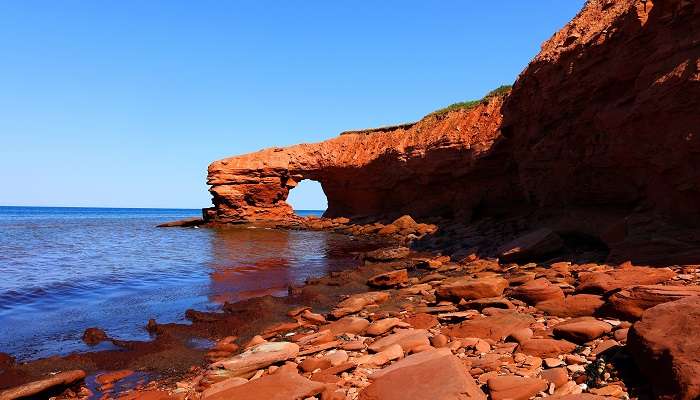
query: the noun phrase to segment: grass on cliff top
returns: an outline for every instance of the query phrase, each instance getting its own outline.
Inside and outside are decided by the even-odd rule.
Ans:
[[[482,103],[486,102],[493,97],[502,96],[510,92],[512,85],[503,85],[486,94],[482,99],[455,103],[431,113],[429,116],[434,115],[442,115],[451,111],[460,110],[468,110],[473,108]]]
[[[503,96],[509,93],[512,88],[512,85],[503,85],[486,94],[482,99],[455,103],[446,107],[428,114],[426,117],[433,116],[439,116],[448,113],[448,112],[462,109],[467,110],[471,109],[482,103],[487,103],[489,99],[499,96]],[[412,122],[397,125],[357,130],[352,130],[341,132],[340,135],[364,134],[367,135],[375,133],[389,132],[400,129],[408,129],[415,125],[418,122]]]

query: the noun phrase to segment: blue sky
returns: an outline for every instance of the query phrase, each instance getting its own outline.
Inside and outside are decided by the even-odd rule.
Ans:
[[[583,5],[584,0],[557,0],[481,2],[460,0],[428,1],[142,1],[138,0],[74,1],[26,0],[0,3],[0,169],[0,205],[163,207],[204,207],[210,204],[205,178],[209,161],[266,147],[325,140],[344,130],[412,121],[449,103],[478,98],[496,86],[513,82],[546,39],[573,17]],[[295,189],[295,207],[303,209],[319,209],[326,199],[313,187]]]

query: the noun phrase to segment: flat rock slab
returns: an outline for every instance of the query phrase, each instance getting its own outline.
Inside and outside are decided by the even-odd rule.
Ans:
[[[377,371],[369,376],[370,380],[376,380],[392,372],[405,367],[410,367],[429,361],[453,354],[449,348],[442,348],[440,349],[435,349],[413,354],[387,367]]]
[[[635,323],[628,333],[627,346],[641,372],[651,381],[655,395],[659,398],[688,400],[700,398],[700,328],[700,297],[695,296],[655,306],[645,311],[639,321]]]
[[[508,336],[514,332],[524,328],[528,328],[535,320],[531,315],[518,313],[513,311],[504,311],[491,316],[481,317],[463,322],[459,325],[445,328],[441,332],[447,336],[460,338],[477,337],[475,338],[498,340]]]
[[[371,323],[366,319],[357,317],[346,317],[338,320],[322,327],[321,330],[330,330],[333,335],[340,335],[346,333],[356,334],[360,334],[364,332]]]
[[[608,292],[614,290],[636,285],[650,285],[664,282],[671,279],[677,275],[669,268],[633,267],[622,267],[607,271],[583,273],[579,274],[579,284],[577,288],[577,292],[603,294]]]
[[[0,392],[0,400],[12,400],[20,398],[35,396],[40,394],[46,390],[61,386],[69,385],[85,378],[86,375],[84,371],[80,370],[73,370],[71,371],[61,372],[50,377],[5,390]]]
[[[564,298],[560,298],[539,302],[534,306],[539,310],[544,312],[550,315],[562,317],[573,317],[592,316],[596,314],[605,303],[602,296],[593,294],[577,294]]]
[[[258,400],[262,399],[269,400],[301,400],[321,393],[325,388],[324,383],[309,380],[286,368],[281,368],[278,372],[271,375],[264,376],[258,379],[252,380],[245,384],[229,388],[207,398],[207,400]]]
[[[267,367],[275,363],[287,360],[294,357],[298,354],[300,349],[298,345],[294,343],[284,342],[265,342],[250,349],[245,352],[232,357],[212,364],[210,368],[214,369],[221,368],[225,369],[231,372],[231,376],[243,376],[259,369]]]
[[[490,395],[492,400],[527,400],[544,390],[548,388],[548,384],[545,380],[534,378],[530,378],[515,376],[496,376],[488,379],[487,383]]]
[[[542,358],[549,357],[556,357],[556,356],[569,353],[576,349],[577,345],[566,340],[546,339],[529,339],[520,345],[519,350],[525,354]]]
[[[544,278],[529,281],[513,289],[511,293],[512,297],[522,300],[533,305],[544,301],[548,301],[565,298],[563,291],[559,286],[553,284],[548,280]]]
[[[477,278],[462,277],[458,278],[452,278],[445,280],[441,286],[437,289],[436,294],[438,298],[454,300],[459,301],[460,299],[471,300],[497,297],[501,296],[504,290],[509,284],[507,280],[500,277]]]
[[[395,344],[399,344],[404,351],[409,351],[414,348],[430,344],[426,330],[420,329],[405,329],[407,330],[402,330],[377,340],[368,346],[369,351],[380,352],[389,347]]]
[[[366,306],[373,304],[381,303],[389,299],[389,294],[384,292],[367,292],[353,295],[339,303],[335,309],[331,313],[332,317],[338,318],[361,311]]]
[[[556,325],[553,330],[554,334],[559,337],[572,341],[572,342],[582,344],[598,338],[612,331],[612,326],[604,321],[600,321],[591,317],[582,317],[563,322]]]
[[[645,310],[660,304],[678,300],[688,297],[700,295],[700,286],[656,285],[641,285],[627,288],[613,294],[608,298],[607,305],[607,311],[619,317],[631,320],[636,320],[640,318]]]
[[[428,357],[425,361],[397,368],[375,379],[373,383],[360,392],[359,400],[462,400],[486,400],[486,396],[476,384],[464,365],[456,356],[451,354],[440,357]]]

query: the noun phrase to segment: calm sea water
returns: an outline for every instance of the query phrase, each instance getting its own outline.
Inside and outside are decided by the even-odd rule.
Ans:
[[[0,351],[27,359],[87,350],[80,338],[85,328],[96,326],[105,329],[111,336],[123,339],[149,339],[144,327],[149,317],[161,322],[184,322],[184,311],[188,308],[211,310],[218,308],[224,301],[234,301],[267,294],[285,295],[289,284],[302,283],[306,278],[355,265],[352,252],[358,249],[358,243],[345,236],[323,232],[290,231],[243,228],[154,228],[158,223],[200,215],[200,210],[0,207]],[[312,211],[302,214],[315,215],[321,213]]]

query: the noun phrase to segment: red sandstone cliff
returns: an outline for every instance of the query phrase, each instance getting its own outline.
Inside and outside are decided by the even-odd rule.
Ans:
[[[459,217],[464,223],[493,209],[509,210],[511,216],[521,214],[529,227],[546,226],[561,232],[579,232],[602,239],[611,250],[612,259],[632,258],[642,262],[696,262],[700,256],[700,141],[700,3],[688,0],[641,1],[635,0],[590,0],[576,18],[542,46],[542,51],[521,74],[505,102],[500,97],[469,111],[452,112],[442,117],[429,116],[414,125],[364,134],[343,135],[320,143],[273,149],[214,162],[208,170],[215,208],[209,217],[224,221],[286,218],[292,211],[284,201],[289,191],[300,179],[320,180],[330,204],[326,215],[375,218],[398,215]]]
[[[468,111],[453,111],[443,115],[431,115],[416,123],[393,129],[344,134],[324,142],[263,150],[259,152],[217,161],[210,165],[208,178],[218,220],[230,221],[272,219],[283,219],[292,214],[291,208],[285,203],[288,193],[301,179],[312,179],[320,182],[327,197],[329,206],[325,216],[386,217],[404,214],[418,216],[451,215],[458,209],[470,209],[488,196],[487,187],[499,186],[498,191],[506,190],[501,180],[490,178],[490,168],[499,171],[503,168],[499,162],[489,168],[487,161],[493,142],[499,135],[503,97],[496,96]],[[462,186],[465,181],[481,185],[480,191],[465,190]]]

